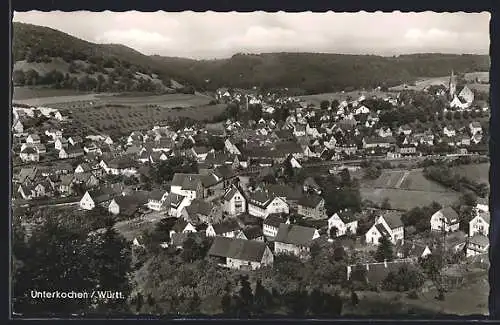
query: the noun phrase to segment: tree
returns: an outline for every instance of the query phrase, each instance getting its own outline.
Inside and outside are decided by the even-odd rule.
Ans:
[[[271,301],[270,293],[264,288],[260,279],[258,279],[256,283],[254,299],[254,311],[257,315],[261,315],[265,313],[266,309],[269,305]]]
[[[239,296],[237,308],[237,313],[239,317],[248,318],[251,314],[251,310],[253,309],[254,299],[248,276],[240,276],[240,285],[241,287],[239,291]]]
[[[13,82],[15,86],[19,85],[20,86],[24,86],[25,82],[25,75],[23,70],[14,70],[13,73]]]
[[[353,290],[351,294],[351,302],[354,307],[358,306],[359,300],[357,293]]]
[[[334,226],[335,227],[330,228],[329,235],[331,239],[336,238],[338,233],[338,228]]]
[[[381,205],[381,209],[389,210],[391,209],[391,205],[389,199],[390,198],[384,198],[384,199]]]
[[[327,100],[322,100],[320,103],[320,108],[324,110],[329,108],[330,106],[330,102]]]
[[[373,180],[378,178],[381,176],[382,172],[380,168],[377,167],[379,166],[371,166],[367,168],[366,168],[364,172],[364,178]]]
[[[414,290],[420,288],[423,284],[425,280],[423,275],[421,271],[417,269],[403,266],[396,272],[390,272],[384,281],[383,285],[387,290],[396,291],[405,291]]]
[[[333,99],[331,102],[331,108],[333,109],[337,109],[340,103],[339,102],[337,99]]]
[[[390,241],[388,237],[384,236],[382,236],[379,241],[379,244],[375,253],[375,258],[377,262],[392,261],[394,257],[393,246],[392,242]]]

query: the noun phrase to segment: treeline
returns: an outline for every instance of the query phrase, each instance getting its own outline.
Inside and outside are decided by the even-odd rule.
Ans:
[[[107,75],[99,74],[92,76],[85,74],[81,76],[70,75],[69,72],[65,74],[57,70],[53,70],[41,76],[36,70],[31,69],[26,71],[19,70],[13,71],[13,81],[15,86],[34,86],[39,85],[50,86],[57,89],[73,89],[82,91],[105,92],[137,91],[144,92],[163,92],[164,88],[162,85],[154,82],[148,78],[135,78],[129,71],[125,74],[120,75],[111,73]]]
[[[468,190],[473,192],[480,197],[485,198],[488,194],[488,185],[484,183],[479,183],[453,172],[449,167],[445,166],[431,166],[424,168],[423,175],[430,180],[434,181],[440,184],[450,188],[456,191],[463,192]]]
[[[457,73],[489,70],[489,56],[469,55],[445,55],[437,54],[391,57],[385,57],[369,55],[350,55],[307,53],[266,53],[257,55],[238,54],[228,59],[216,60],[178,60],[170,58],[154,57],[155,60],[167,64],[170,72],[192,82],[197,88],[211,90],[222,87],[247,88],[256,87],[265,89],[282,88],[298,88],[309,94],[339,91],[348,91],[361,88],[370,89],[378,87],[390,87],[414,80],[422,76],[436,77],[449,75],[452,69]],[[196,70],[196,74],[191,73]]]

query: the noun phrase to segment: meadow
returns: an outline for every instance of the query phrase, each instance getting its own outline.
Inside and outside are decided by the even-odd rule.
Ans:
[[[451,169],[460,175],[477,182],[489,184],[489,173],[490,163],[482,163],[480,164],[473,164],[456,166]]]
[[[404,210],[409,210],[415,207],[428,205],[435,201],[444,206],[452,204],[460,198],[460,193],[448,189],[437,183],[427,180],[423,175],[420,169],[406,171],[404,170],[384,170],[381,176],[375,180],[362,180],[360,191],[363,200],[368,200],[380,204],[387,198],[393,209]]]

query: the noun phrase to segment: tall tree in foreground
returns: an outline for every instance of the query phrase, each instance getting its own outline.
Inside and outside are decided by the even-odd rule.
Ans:
[[[380,239],[379,244],[375,253],[375,258],[377,262],[392,261],[394,257],[393,245],[392,243],[387,236],[382,236]]]

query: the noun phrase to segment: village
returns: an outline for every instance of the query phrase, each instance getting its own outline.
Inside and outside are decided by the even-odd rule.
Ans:
[[[480,121],[488,117],[488,104],[474,98],[474,92],[465,85],[458,90],[453,72],[448,85],[429,87],[421,92],[410,92],[368,97],[364,95],[338,100],[326,100],[316,107],[296,97],[220,88],[215,95],[217,101],[228,105],[228,118],[218,123],[194,123],[188,126],[175,126],[159,123],[148,130],[138,130],[117,139],[105,134],[88,134],[83,137],[74,132],[70,109],[13,105],[13,218],[20,218],[27,229],[38,221],[33,217],[39,209],[63,210],[66,215],[95,213],[116,218],[115,228],[137,248],[145,247],[144,231],[159,223],[168,224],[162,240],[155,244],[164,249],[182,250],[188,238],[210,238],[210,244],[206,257],[215,259],[220,267],[250,272],[265,267],[272,267],[275,256],[287,254],[307,261],[314,247],[342,246],[350,254],[355,251],[359,257],[345,268],[345,281],[360,274],[368,282],[379,283],[405,266],[416,265],[428,256],[464,256],[447,262],[451,268],[465,261],[486,263],[489,244],[488,233],[490,219],[487,198],[477,198],[466,222],[452,206],[435,205],[426,210],[424,225],[409,231],[408,213],[383,204],[367,206],[361,202],[349,203],[350,197],[340,195],[344,187],[356,188],[354,178],[367,169],[366,162],[410,169],[425,161],[452,161],[456,159],[484,157],[488,153],[487,130]],[[445,99],[446,103],[436,116],[417,123],[397,119],[388,127],[388,114],[417,101],[417,95]],[[240,120],[237,113],[231,115],[231,104],[253,116],[247,121]],[[442,128],[429,123],[440,119]]]

